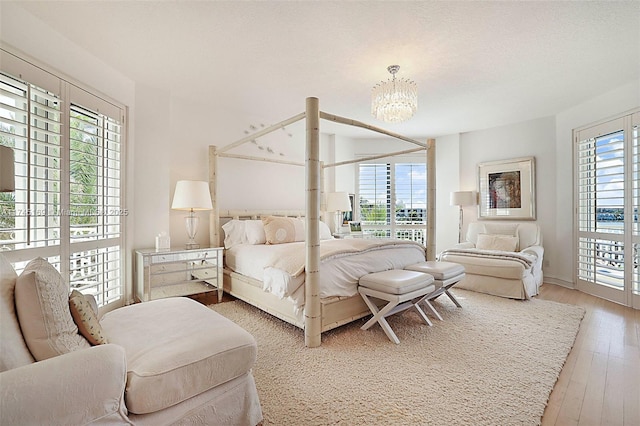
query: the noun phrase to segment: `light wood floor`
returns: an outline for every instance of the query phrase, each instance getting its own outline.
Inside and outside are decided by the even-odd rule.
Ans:
[[[636,426],[640,425],[640,311],[629,308],[577,291],[550,284],[544,284],[538,297],[542,299],[583,306],[586,311],[575,342],[552,392],[542,420],[542,426],[595,425],[613,425]]]

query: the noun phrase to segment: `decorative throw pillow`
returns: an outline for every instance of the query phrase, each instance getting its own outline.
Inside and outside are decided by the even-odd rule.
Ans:
[[[262,244],[266,244],[266,239],[264,227],[262,220],[245,220],[245,232],[246,242],[253,245]]]
[[[518,237],[506,235],[494,234],[478,234],[476,248],[486,250],[493,250],[515,252],[518,244]]]
[[[262,218],[266,240],[266,244],[279,244],[305,240],[304,239],[304,223],[302,220],[294,218],[269,216]]]
[[[17,279],[15,290],[15,298],[17,314],[24,338],[31,353],[38,361],[73,351],[90,347],[86,339],[78,333],[78,329],[72,318],[69,308],[69,298],[68,287],[59,272],[43,258],[36,258],[29,262],[24,270]]]
[[[225,234],[224,243],[225,248],[228,249],[232,248],[233,246],[246,243],[245,230],[245,225],[244,221],[237,220],[233,219],[221,226]]]
[[[95,313],[92,306],[82,293],[76,290],[73,290],[69,298],[69,306],[72,317],[77,326],[79,331],[92,345],[96,345],[108,343],[101,326]]]

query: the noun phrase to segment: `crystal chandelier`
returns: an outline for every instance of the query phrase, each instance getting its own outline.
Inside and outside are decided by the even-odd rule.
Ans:
[[[392,79],[378,83],[372,89],[372,115],[379,120],[390,123],[399,123],[409,120],[415,113],[417,109],[417,87],[414,81],[403,78],[396,79],[396,74],[401,67],[398,65],[390,65],[387,69],[392,75]]]

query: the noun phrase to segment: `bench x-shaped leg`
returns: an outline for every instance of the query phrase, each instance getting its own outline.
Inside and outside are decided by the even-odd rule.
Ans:
[[[386,295],[386,297],[377,297],[366,292],[382,294],[371,290],[360,291],[360,293],[363,299],[373,314],[373,316],[361,327],[362,331],[367,329],[377,322],[378,322],[389,339],[399,345],[399,340],[386,319],[386,317],[413,307],[417,310],[420,316],[427,325],[432,326],[431,322],[419,305],[423,301],[425,301],[429,294],[421,294],[411,299],[407,299],[407,295]],[[369,297],[378,298],[389,301],[381,310]]]

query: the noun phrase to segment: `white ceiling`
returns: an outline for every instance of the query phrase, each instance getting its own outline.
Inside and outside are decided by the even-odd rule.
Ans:
[[[173,95],[188,99],[203,97],[240,115],[267,120],[268,125],[303,111],[306,96],[319,97],[321,109],[419,138],[463,132],[551,115],[640,77],[640,1],[469,2],[343,2],[321,1],[294,2],[144,1],[24,1],[19,5],[133,80],[170,91]],[[376,123],[370,114],[370,89],[376,82],[388,78],[387,65],[400,64],[400,75],[417,81],[419,93],[419,112],[409,122],[394,125]]]

